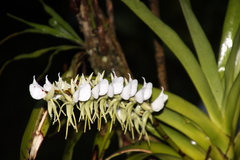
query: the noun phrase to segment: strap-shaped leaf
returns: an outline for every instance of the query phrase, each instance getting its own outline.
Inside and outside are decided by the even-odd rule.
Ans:
[[[78,40],[82,42],[79,44],[83,44],[83,41],[81,39],[71,26],[60,16],[49,6],[45,4],[42,0],[39,1],[41,2],[43,6],[45,11],[50,15],[54,18],[53,19],[58,23],[54,23],[59,26],[60,26],[66,31],[72,35],[77,39],[80,39]]]
[[[165,91],[165,92],[168,96],[168,100],[166,104],[166,107],[186,117],[192,121],[201,128],[204,132],[210,139],[214,145],[215,145],[219,148],[224,152],[227,150],[228,146],[230,140],[228,136],[211,121],[208,116],[204,113],[196,106],[176,95]],[[153,92],[151,100],[152,101],[157,98],[158,95],[160,94],[161,90],[156,88],[153,88]],[[172,119],[168,117],[166,121],[172,121]]]
[[[182,64],[186,70],[192,80],[200,95],[208,111],[210,117],[212,121],[220,127],[222,123],[222,116],[217,103],[213,94],[210,88],[206,78],[202,70],[193,54],[180,38],[175,31],[174,31],[157,17],[141,2],[138,0],[122,0],[134,13],[154,31],[162,40],[173,52]]]
[[[54,28],[50,27],[46,25],[39,24],[27,21],[18,17],[14,16],[10,14],[8,14],[10,17],[22,22],[34,28],[35,30],[36,28],[35,33],[47,34],[57,37],[67,39],[71,41],[76,42],[78,44],[83,44],[82,40],[75,37],[69,34],[66,34],[66,33]],[[34,31],[33,29],[32,32]]]
[[[234,65],[235,63],[234,75],[234,79],[236,78],[240,71],[240,44],[239,46],[240,42],[240,24],[238,30],[238,31],[235,37],[233,45],[232,52],[235,52],[236,54],[235,62]]]
[[[169,138],[170,136],[171,138],[181,150],[181,151],[178,152],[182,152],[187,155],[193,159],[195,159],[197,157],[199,159],[205,159],[206,152],[205,152],[198,146],[191,143],[191,139],[188,138],[179,132],[176,131],[162,124],[161,125],[163,129]]]
[[[111,122],[108,121],[104,126],[102,126],[101,130],[98,132],[97,133],[95,137],[93,148],[93,153],[94,155],[92,156],[96,156],[99,158],[97,159],[102,159],[106,150],[107,150],[110,144],[112,136],[113,136],[114,132],[115,131],[111,131],[110,128]]]
[[[223,94],[223,89],[218,70],[215,57],[211,45],[206,36],[203,30],[193,12],[190,6],[186,0],[180,0],[180,2],[187,24],[193,43],[195,47],[196,52],[198,56],[199,61],[204,74],[205,75],[210,87],[213,94],[219,107],[221,107],[222,100]]]
[[[159,159],[164,160],[183,160],[183,158],[177,157],[170,155],[165,154],[153,153],[140,153],[135,155],[134,155],[126,159],[127,160],[143,160],[148,157],[153,156]]]
[[[81,137],[83,132],[83,129],[79,129],[81,130],[78,130],[78,132],[73,131],[73,132],[72,136],[68,139],[65,147],[62,160],[72,160],[72,158],[75,146]],[[82,124],[77,125],[79,126]]]
[[[240,151],[239,153],[240,149],[240,130],[235,138],[234,143],[235,158],[237,160],[239,160],[240,158]]]
[[[227,97],[226,98],[226,109],[225,109],[223,122],[225,132],[229,135],[231,136],[234,135],[233,131],[233,127],[237,127],[235,126],[233,126],[233,122],[235,113],[239,107],[238,104],[238,99],[240,96],[240,74],[239,72],[238,76],[234,82]]]
[[[226,16],[224,22],[223,28],[221,41],[220,46],[220,51],[219,55],[218,66],[221,78],[223,76],[225,72],[225,66],[228,60],[230,52],[232,48],[233,40],[240,24],[240,16],[239,12],[240,6],[240,1],[238,0],[229,0]]]
[[[233,46],[230,53],[228,60],[225,66],[225,75],[224,73],[225,81],[225,86],[224,95],[222,112],[224,113],[226,108],[227,102],[227,97],[229,94],[231,88],[234,83],[234,82],[236,78],[239,73],[240,66],[239,62],[240,63],[240,44],[240,26],[237,32],[233,42]]]
[[[141,141],[143,142],[137,142],[133,144],[126,146],[118,150],[118,151],[107,158],[105,159],[108,160],[109,160],[113,158],[122,154],[128,153],[131,152],[137,152],[154,153],[159,153],[163,154],[170,155],[180,158],[181,156],[174,150],[169,146],[163,143],[154,142],[150,142],[150,146],[146,141]]]
[[[3,66],[1,67],[0,74],[1,74],[5,67],[10,63],[17,60],[25,59],[38,58],[38,57],[43,55],[44,54],[49,53],[47,52],[55,50],[62,51],[74,49],[80,49],[80,47],[71,45],[60,45],[62,46],[58,46],[46,48],[35,51],[31,53],[23,54],[18,55],[11,59],[5,62]]]
[[[174,112],[167,108],[165,108],[162,114],[156,115],[155,118],[165,123],[181,132],[185,135],[187,136],[199,145],[203,150],[207,152],[209,146],[212,145],[210,140],[207,135],[205,135],[202,131],[197,128],[196,129],[196,125],[194,126],[193,122],[192,122],[183,116],[175,112]]]

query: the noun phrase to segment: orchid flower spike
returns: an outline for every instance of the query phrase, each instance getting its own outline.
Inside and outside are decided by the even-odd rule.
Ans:
[[[162,86],[162,90],[160,94],[151,104],[152,110],[155,112],[159,112],[163,107],[165,102],[168,98],[168,95],[167,95],[163,93],[164,89]]]

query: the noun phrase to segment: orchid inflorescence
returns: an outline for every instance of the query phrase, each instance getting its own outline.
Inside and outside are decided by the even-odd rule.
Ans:
[[[100,131],[102,119],[107,123],[110,119],[111,125],[110,132],[112,129],[112,125],[115,124],[116,120],[121,124],[122,129],[126,134],[127,130],[132,131],[132,136],[134,139],[134,128],[140,134],[139,138],[148,133],[145,130],[148,119],[152,120],[152,113],[160,111],[163,107],[165,102],[169,97],[163,93],[163,87],[159,96],[150,104],[149,100],[152,95],[152,82],[147,83],[143,77],[144,82],[142,88],[138,91],[138,80],[131,78],[130,73],[128,81],[126,78],[116,76],[115,71],[111,75],[111,83],[108,79],[104,79],[104,71],[101,75],[99,72],[95,79],[91,74],[88,78],[83,75],[79,78],[78,74],[74,79],[72,78],[69,83],[61,78],[59,74],[59,80],[53,83],[49,82],[48,77],[45,77],[45,83],[42,88],[35,80],[35,75],[33,78],[33,82],[29,87],[30,93],[33,98],[38,100],[43,99],[47,102],[49,115],[53,120],[53,124],[57,121],[59,125],[58,130],[60,130],[61,123],[60,118],[61,114],[67,117],[66,132],[66,138],[70,124],[77,132],[77,122],[74,109],[78,109],[80,112],[78,121],[85,121],[84,130],[85,132],[87,125],[91,130],[91,124],[97,121],[98,127],[97,127]]]

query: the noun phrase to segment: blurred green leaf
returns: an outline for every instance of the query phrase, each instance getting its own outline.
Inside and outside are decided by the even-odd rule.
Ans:
[[[77,143],[81,137],[83,132],[83,129],[80,129],[80,131],[79,129],[77,133],[75,130],[70,138],[68,138],[64,151],[62,160],[72,160],[73,152],[74,152],[74,148]],[[81,123],[79,123],[78,125],[78,129],[80,127]]]
[[[50,125],[50,119],[45,108],[46,102],[43,100],[39,101],[38,101],[32,112],[30,117],[26,128],[22,139],[20,151],[20,160],[32,159],[33,157],[31,156],[36,156],[37,153],[39,148],[41,145],[42,141],[44,138],[47,132]],[[33,153],[33,155],[30,154]]]
[[[232,86],[233,85],[236,78],[239,73],[240,66],[239,62],[240,63],[239,59],[240,53],[240,26],[237,32],[233,42],[233,46],[230,53],[228,60],[225,66],[225,75],[224,73],[225,81],[225,87],[224,94],[223,105],[222,112],[224,113],[227,106],[227,100],[229,99],[225,98],[229,95],[229,92]]]
[[[48,22],[50,26],[51,26],[56,29],[64,33],[69,34],[54,18],[50,18]]]
[[[220,75],[222,78],[225,72],[225,66],[228,60],[232,47],[234,38],[240,24],[240,16],[239,12],[240,6],[240,1],[238,0],[229,0],[227,11],[224,22],[223,28],[221,41],[220,46],[220,50],[218,64],[218,70],[220,74]]]
[[[237,109],[240,106],[237,106],[239,97],[240,97],[240,89],[239,91],[240,85],[240,74],[239,72],[238,76],[234,82],[227,97],[224,98],[228,99],[226,101],[226,108],[224,114],[224,121],[223,126],[225,130],[226,133],[230,136],[234,135],[233,130],[233,126],[232,126],[234,118],[235,113]],[[236,127],[235,125],[234,127]]]
[[[234,140],[234,147],[235,155],[235,159],[238,160],[240,159],[240,151],[239,153],[240,149],[240,131],[238,131],[238,133]]]
[[[110,160],[110,159],[120,155],[123,154],[131,152],[137,152],[154,153],[158,153],[170,155],[181,158],[181,156],[174,150],[169,146],[163,143],[159,142],[150,142],[150,146],[149,143],[145,141],[140,141],[142,142],[137,142],[133,144],[123,147],[120,149],[118,151],[107,158],[106,159],[106,160]]]
[[[136,154],[126,159],[127,160],[142,160],[148,157],[152,156],[156,157],[161,160],[183,160],[182,158],[173,156],[171,155],[164,154],[150,153],[138,153],[140,154]]]
[[[169,92],[165,91],[165,94],[167,94],[169,98],[166,104],[166,107],[186,117],[192,121],[203,130],[203,131],[210,139],[214,145],[218,146],[223,152],[227,151],[229,142],[230,140],[228,136],[211,121],[208,116],[204,113],[196,106],[192,104],[178,96]],[[151,101],[155,100],[159,94],[160,94],[161,90],[157,88],[153,88],[153,92],[152,96]],[[172,119],[167,117],[166,121],[172,121]],[[161,115],[162,114],[158,115],[161,116]]]
[[[69,34],[67,34],[58,30],[58,29],[53,28],[46,25],[39,24],[27,21],[18,17],[14,16],[10,14],[7,15],[14,19],[15,19],[32,27],[36,30],[35,31],[35,33],[45,34],[47,34],[57,37],[67,39],[81,45],[83,44],[82,40],[79,39]],[[32,32],[34,31],[34,30],[29,30]]]
[[[197,145],[191,144],[192,140],[188,138],[179,132],[174,130],[169,127],[168,127],[165,125],[161,124],[161,125],[163,129],[166,133],[168,137],[172,137],[171,138],[176,144],[180,149],[180,151],[178,151],[184,154],[185,154],[193,159],[195,159],[197,157],[199,159],[205,159],[206,153]]]
[[[10,63],[17,60],[26,59],[37,58],[42,55],[48,53],[50,51],[55,50],[59,51],[57,53],[60,51],[62,51],[74,49],[80,49],[80,47],[71,45],[60,45],[62,46],[58,46],[46,48],[35,51],[31,53],[26,54],[22,54],[18,55],[11,59],[5,62],[3,66],[1,68],[0,73],[1,75],[3,71],[6,66]]]
[[[93,154],[96,154],[98,156],[98,160],[99,159],[103,158],[105,152],[108,148],[110,144],[112,136],[113,136],[114,132],[113,130],[111,131],[110,132],[110,127],[111,123],[110,125],[111,122],[108,121],[105,125],[101,127],[101,131],[100,129],[99,132],[98,131],[95,137],[93,148],[94,152]]]
[[[195,127],[192,121],[179,114],[170,110],[171,109],[165,108],[162,114],[156,115],[155,118],[165,123],[183,133],[183,134],[187,136],[191,139],[205,151],[207,152],[208,148],[211,144],[211,142],[207,135],[204,134],[200,129],[196,128],[196,124]],[[171,117],[170,119],[169,121],[169,117]],[[179,107],[181,107],[180,105]]]
[[[175,31],[174,31],[162,21],[151,12],[144,4],[144,3],[138,0],[132,0],[130,1],[126,0],[122,0],[132,11],[156,33],[161,39],[173,52],[182,64],[186,70],[192,80],[200,95],[208,111],[210,117],[213,122],[219,127],[221,127],[222,123],[222,116],[217,103],[211,91],[210,87],[204,74],[192,52],[190,50],[184,43],[180,38]]]
[[[41,2],[43,6],[45,11],[54,18],[51,19],[53,20],[49,20],[53,22],[52,25],[53,26],[56,28],[61,28],[65,30],[63,31],[65,31],[73,36],[77,39],[79,40],[80,44],[83,44],[83,41],[82,40],[70,25],[60,16],[50,7],[47,5],[41,0],[39,1]]]
[[[234,137],[236,133],[239,128],[238,124],[239,126],[240,116],[240,96],[239,94],[239,98],[238,98],[235,111],[232,124],[232,131]]]
[[[203,30],[193,12],[190,6],[186,0],[180,0],[180,2],[190,33],[192,39],[200,62],[201,67],[211,89],[217,103],[219,108],[221,108],[222,101],[223,95],[223,88],[218,71],[218,70],[214,53],[212,49],[212,47],[205,34]]]

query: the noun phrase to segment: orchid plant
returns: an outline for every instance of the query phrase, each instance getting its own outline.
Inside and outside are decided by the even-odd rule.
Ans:
[[[206,36],[193,11],[189,0],[179,0],[195,49],[197,58],[176,32],[160,19],[140,0],[121,0],[154,32],[175,55],[184,67],[196,88],[207,111],[207,114],[193,104],[174,94],[154,87],[152,83],[148,82],[143,77],[143,85],[139,84],[137,79],[132,79],[129,73],[128,79],[113,72],[113,68],[105,71],[109,73],[105,75],[104,70],[95,64],[91,65],[96,75],[74,75],[70,70],[62,76],[58,75],[58,81],[50,82],[47,75],[44,86],[39,85],[34,76],[29,88],[30,94],[34,99],[39,100],[37,104],[41,106],[34,108],[22,140],[20,158],[25,159],[35,159],[42,142],[51,124],[58,123],[58,132],[64,124],[66,128],[65,136],[67,143],[63,156],[64,160],[72,160],[75,146],[84,132],[88,132],[87,127],[90,131],[93,124],[97,124],[98,132],[95,136],[92,159],[104,159],[108,160],[117,158],[123,154],[129,160],[150,158],[154,159],[189,160],[193,159],[220,160],[240,160],[240,131],[237,127],[239,122],[240,108],[240,67],[239,63],[240,47],[240,16],[238,12],[240,8],[240,0],[229,0],[221,40],[218,61],[216,61],[213,50]],[[11,15],[10,16],[33,27],[20,33],[36,33],[47,34],[72,41],[76,45],[65,45],[52,47],[39,50],[30,54],[20,55],[5,63],[1,70],[12,61],[27,58],[35,58],[49,51],[53,51],[52,56],[66,50],[86,48],[90,58],[96,50],[106,50],[108,47],[91,48],[92,41],[91,32],[85,32],[89,37],[85,38],[86,44],[67,23],[51,8],[41,1],[46,12],[51,15],[50,26],[36,24]],[[133,140],[109,155],[105,156],[105,151],[109,148],[114,132],[113,128],[119,124],[123,134],[131,134]],[[79,20],[84,19],[81,25],[86,27],[88,19],[96,27],[90,13],[90,19],[79,16]],[[92,5],[90,1],[82,0],[78,13],[83,13],[85,4]],[[102,55],[98,55],[103,61],[107,61],[109,57]],[[110,41],[100,39],[98,43],[105,44]],[[69,127],[73,128],[74,132],[69,138]],[[43,100],[47,102],[47,110],[42,105]],[[102,30],[100,26],[98,35],[101,39]],[[2,43],[13,36],[9,36],[0,43]],[[111,46],[118,46],[114,42]],[[102,69],[102,73],[95,72]]]

